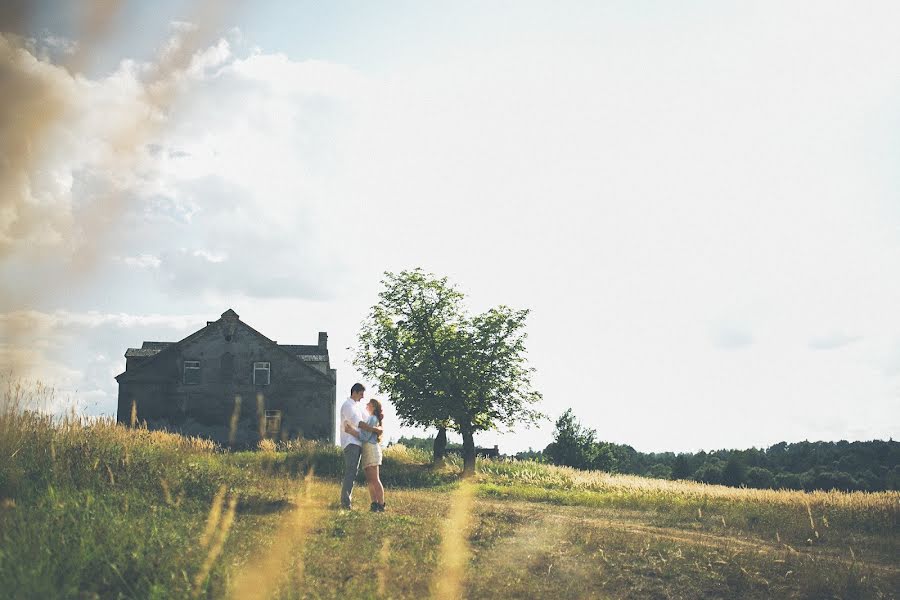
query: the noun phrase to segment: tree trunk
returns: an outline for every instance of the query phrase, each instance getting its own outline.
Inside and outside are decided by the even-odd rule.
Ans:
[[[463,429],[461,433],[463,438],[463,458],[464,462],[463,477],[474,475],[475,471],[476,454],[475,449],[473,431],[470,429]]]
[[[446,454],[447,438],[446,427],[439,427],[437,435],[434,441],[433,450],[433,462],[435,466],[442,466],[444,463],[444,458]]]

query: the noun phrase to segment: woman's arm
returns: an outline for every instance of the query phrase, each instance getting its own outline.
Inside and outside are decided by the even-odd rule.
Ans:
[[[372,426],[361,420],[358,425],[359,429],[367,431],[381,435],[383,432],[383,428],[381,427]]]
[[[352,427],[353,426],[349,423],[345,423],[344,431],[356,438],[359,439],[360,435],[358,430]]]

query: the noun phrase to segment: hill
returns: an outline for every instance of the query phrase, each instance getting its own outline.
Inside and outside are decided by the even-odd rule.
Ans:
[[[427,465],[427,454],[397,445],[385,452],[386,514],[341,510],[337,503],[341,455],[337,448],[299,441],[278,445],[265,443],[259,452],[227,453],[205,440],[119,426],[107,421],[83,423],[73,418],[58,423],[36,413],[5,411],[0,418],[0,468],[0,587],[15,598],[112,597],[137,598],[294,598],[551,597],[646,598],[891,598],[900,588],[898,533],[900,494],[754,490],[583,471],[526,461],[479,461],[477,476],[461,483],[457,458],[438,471]],[[359,507],[367,504],[364,488],[356,491]]]

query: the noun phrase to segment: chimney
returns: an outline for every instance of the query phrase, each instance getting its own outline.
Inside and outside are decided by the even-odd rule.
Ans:
[[[319,332],[318,337],[318,345],[319,349],[323,350],[327,350],[327,342],[328,336],[327,332]]]

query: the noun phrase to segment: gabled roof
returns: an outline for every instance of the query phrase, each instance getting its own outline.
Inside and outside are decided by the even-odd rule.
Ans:
[[[279,344],[279,347],[283,348],[290,353],[294,355],[327,355],[328,353],[327,349],[323,349],[316,345],[297,345]]]
[[[125,354],[125,358],[140,357],[147,357],[154,356],[160,352],[163,348],[128,348]]]
[[[165,351],[178,347],[198,336],[210,327],[218,325],[222,321],[234,321],[239,322],[248,330],[284,353],[306,369],[320,377],[326,378],[330,382],[334,381],[324,373],[306,363],[310,361],[321,360],[322,354],[327,361],[327,349],[323,349],[316,345],[280,345],[247,324],[239,320],[237,313],[230,308],[224,312],[218,321],[208,321],[206,326],[177,342],[149,342],[145,341],[141,349],[129,348],[126,352],[126,357],[149,357],[149,359],[116,376],[116,380],[123,375],[143,370]]]
[[[168,346],[173,344],[174,342],[145,341],[144,341],[142,345],[142,349],[156,349],[160,350]]]
[[[144,341],[141,348],[128,348],[125,355],[126,358],[137,357],[146,357],[153,356],[165,348],[173,344],[173,342]]]

